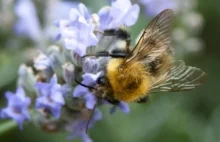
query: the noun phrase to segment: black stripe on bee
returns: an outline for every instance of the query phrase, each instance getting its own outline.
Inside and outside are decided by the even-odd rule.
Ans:
[[[117,36],[118,39],[126,40],[130,40],[131,37],[129,33],[127,33],[129,32],[123,29],[119,28],[120,29],[112,29],[106,30],[104,31],[104,35],[111,36]]]

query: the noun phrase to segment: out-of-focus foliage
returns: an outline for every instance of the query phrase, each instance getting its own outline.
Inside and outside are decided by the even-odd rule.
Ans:
[[[220,50],[219,46],[220,20],[219,0],[197,0],[196,4],[189,1],[189,5],[194,5],[190,11],[195,11],[203,17],[202,26],[199,31],[195,31],[195,29],[189,30],[182,24],[187,21],[187,16],[191,16],[188,10],[181,9],[180,13],[177,15],[174,30],[174,39],[179,42],[174,42],[176,55],[180,58],[185,60],[187,64],[201,68],[208,74],[208,79],[204,85],[192,91],[177,93],[170,93],[152,94],[149,104],[131,104],[131,113],[125,114],[116,112],[114,115],[109,114],[109,110],[106,106],[102,108],[103,115],[103,119],[96,124],[90,132],[91,136],[95,142],[109,142],[113,141],[120,142],[131,142],[135,141],[142,142],[216,142],[220,141],[220,97],[219,93],[220,81]],[[0,3],[0,108],[5,105],[4,91],[9,90],[15,90],[18,67],[23,62],[28,64],[35,54],[36,43],[26,37],[16,36],[14,32],[14,23],[16,23],[16,16],[14,12],[14,7],[15,1],[11,0],[2,0]],[[5,142],[13,141],[22,142],[30,141],[41,142],[51,141],[56,142],[66,141],[66,134],[50,133],[43,132],[32,125],[25,125],[22,132],[12,123],[5,124],[6,121],[0,120],[0,126],[13,127],[12,129],[7,129],[7,131],[0,129],[0,141]],[[34,3],[37,8],[37,14],[40,20],[42,32],[51,31],[45,27],[53,26],[51,21],[56,19],[56,15],[52,15],[48,23],[49,18],[45,18],[45,14],[48,9],[46,2],[35,0]],[[145,12],[143,8],[136,25],[130,29],[133,41],[140,31],[145,27],[149,20],[149,15],[146,19]],[[86,4],[92,11],[96,11],[106,4],[108,0],[83,0],[82,2]],[[198,44],[204,47],[197,50]],[[196,24],[188,22],[184,25]],[[53,0],[51,0],[49,4],[53,5]]]

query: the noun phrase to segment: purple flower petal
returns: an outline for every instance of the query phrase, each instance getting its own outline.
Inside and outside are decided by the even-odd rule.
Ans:
[[[112,2],[112,6],[110,7],[105,7],[101,9],[98,13],[98,14],[100,18],[100,30],[111,29],[117,28],[118,27],[122,25],[130,26],[134,24],[136,21],[138,17],[140,9],[138,5],[137,4],[133,5],[132,6],[130,0],[117,0]]]
[[[83,16],[83,18],[84,16],[87,21],[90,17],[90,14],[87,8],[84,4],[80,3],[79,6],[79,10],[80,12]]]
[[[88,88],[84,87],[80,85],[79,85],[74,89],[73,96],[74,97],[83,97],[85,100],[86,107],[89,109],[92,109],[96,103],[97,101],[96,96],[89,91]],[[91,86],[96,83],[97,78],[99,77],[101,73],[99,72],[96,74],[87,73],[83,75],[83,81],[80,83]]]
[[[118,105],[114,105],[110,110],[110,114],[113,114],[116,110],[118,108],[124,113],[129,113],[130,111],[129,105],[126,103],[121,101]]]
[[[24,88],[18,88],[15,94],[11,92],[6,92],[5,96],[8,102],[8,103],[7,107],[1,110],[0,118],[11,118],[15,121],[16,121],[19,126],[20,129],[24,128],[23,127],[23,121],[32,119],[30,117],[30,116],[28,108],[31,102],[30,98],[26,97],[25,98],[25,93],[23,89]]]
[[[97,101],[96,97],[94,97],[96,96],[90,93],[88,93],[85,95],[86,107],[89,109],[93,109]]]
[[[121,101],[119,104],[119,107],[121,111],[125,113],[129,113],[130,111],[129,105],[126,103]]]
[[[79,9],[71,9],[69,18],[70,19],[65,21],[61,20],[58,25],[60,30],[60,33],[62,37],[64,40],[66,49],[68,49],[72,50],[77,53],[81,56],[85,55],[87,47],[95,45],[98,43],[98,40],[95,34],[94,35],[94,30],[95,26],[90,19],[91,19],[91,16],[88,11],[84,4],[79,4]]]
[[[51,78],[50,83],[45,83],[37,82],[35,86],[40,96],[36,99],[36,105],[35,103],[36,108],[41,109],[47,109],[55,116],[53,117],[59,118],[60,116],[61,107],[65,104],[65,103],[62,92],[62,88],[60,84],[57,84],[57,76],[55,75]]]
[[[52,85],[56,85],[57,83],[57,76],[55,75],[54,74],[50,81],[51,86]]]
[[[82,74],[83,78],[82,84],[83,82],[83,84],[87,84],[87,85],[96,83],[96,81],[101,74],[101,72],[99,72],[95,74],[89,73],[85,73],[83,76]]]
[[[73,92],[73,97],[80,97],[84,95],[88,92],[88,89],[80,85],[79,85],[77,86],[76,86]]]
[[[138,18],[140,10],[140,7],[136,4],[131,7],[123,18],[125,25],[130,26],[134,25],[136,22]]]

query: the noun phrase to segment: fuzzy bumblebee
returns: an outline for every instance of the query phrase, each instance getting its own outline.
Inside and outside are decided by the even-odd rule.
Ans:
[[[87,56],[93,56],[105,58],[110,57],[105,68],[103,75],[98,78],[96,87],[93,93],[99,98],[107,99],[110,103],[118,103],[119,101],[130,102],[144,102],[151,92],[166,92],[168,91],[173,92],[193,89],[202,84],[207,74],[198,68],[185,65],[183,61],[174,61],[173,56],[173,50],[171,46],[171,37],[170,33],[174,14],[172,10],[166,9],[160,13],[154,18],[143,32],[139,40],[134,48],[130,48],[130,36],[127,31],[122,28],[105,31],[103,36],[99,45],[102,50],[95,53],[86,55]]]

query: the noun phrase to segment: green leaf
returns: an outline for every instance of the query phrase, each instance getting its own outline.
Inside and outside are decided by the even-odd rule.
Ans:
[[[8,51],[2,50],[1,49],[0,56],[0,88],[1,88],[8,84],[14,80],[16,79],[17,74],[17,70],[19,65],[21,61],[19,54],[16,55],[15,53],[9,53]]]
[[[13,121],[7,121],[5,122],[0,124],[0,136],[7,132],[8,131],[16,127],[17,125],[17,123]]]

